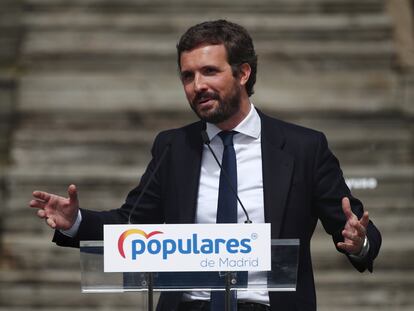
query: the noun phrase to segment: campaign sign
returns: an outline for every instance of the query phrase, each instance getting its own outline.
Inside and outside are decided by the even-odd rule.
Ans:
[[[190,271],[269,271],[271,267],[271,251],[270,224],[181,224],[141,225],[136,224],[132,225],[104,225],[104,272],[162,272],[175,271],[179,272]]]

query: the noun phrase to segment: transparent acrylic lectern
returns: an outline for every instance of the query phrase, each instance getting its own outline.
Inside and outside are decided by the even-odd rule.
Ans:
[[[272,270],[260,272],[253,280],[248,281],[247,273],[233,272],[146,272],[105,273],[103,259],[103,241],[81,241],[80,246],[81,280],[81,289],[83,293],[111,293],[134,292],[148,292],[147,306],[149,311],[153,311],[153,293],[165,291],[226,291],[226,310],[230,310],[230,290],[242,290],[255,291],[259,290],[274,291],[296,291],[296,286],[299,249],[299,239],[273,239],[271,243],[271,260]]]

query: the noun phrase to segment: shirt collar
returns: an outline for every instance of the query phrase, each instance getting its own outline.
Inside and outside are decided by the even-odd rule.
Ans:
[[[233,130],[245,135],[256,139],[260,137],[261,129],[261,121],[259,116],[253,104],[250,105],[250,110],[248,114]],[[206,123],[206,131],[211,141],[221,130],[214,124],[210,123]]]

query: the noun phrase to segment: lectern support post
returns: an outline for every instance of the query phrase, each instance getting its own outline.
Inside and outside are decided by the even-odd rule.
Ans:
[[[232,279],[232,273],[230,272],[225,272],[225,311],[231,311],[232,307],[231,291]]]
[[[148,301],[148,311],[152,311],[154,310],[153,307],[154,306],[153,301],[154,283],[153,273],[151,272],[147,272],[146,275],[148,289],[147,293]]]

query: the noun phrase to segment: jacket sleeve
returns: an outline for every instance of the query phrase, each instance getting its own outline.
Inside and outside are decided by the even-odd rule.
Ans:
[[[362,217],[364,210],[362,203],[352,195],[345,182],[341,168],[337,159],[329,149],[326,138],[321,132],[320,135],[318,145],[315,155],[314,166],[314,176],[313,203],[316,208],[319,217],[326,232],[332,235],[333,241],[336,244],[343,241],[342,232],[347,221],[342,209],[342,197],[348,197],[351,203],[351,208],[353,212],[358,218]],[[362,272],[368,269],[371,273],[373,269],[373,260],[377,257],[381,244],[381,233],[370,220],[367,230],[367,235],[370,246],[368,254],[363,258],[359,260],[355,260],[345,252],[337,248],[338,251],[345,253],[352,264],[358,271]]]

